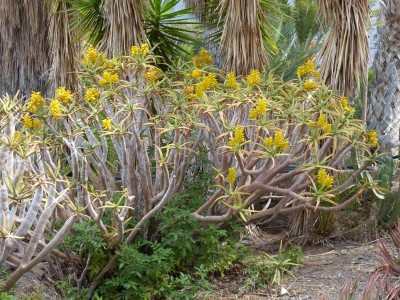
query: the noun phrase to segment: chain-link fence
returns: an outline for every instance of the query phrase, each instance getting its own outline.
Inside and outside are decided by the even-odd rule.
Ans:
[[[371,74],[373,78],[370,83],[369,90],[367,117],[367,125],[368,129],[377,131],[382,146],[385,151],[390,151],[394,154],[398,154],[399,147],[400,121],[400,16],[389,12],[385,14],[385,23],[375,32],[371,32],[373,35],[371,45],[371,55],[372,61]]]

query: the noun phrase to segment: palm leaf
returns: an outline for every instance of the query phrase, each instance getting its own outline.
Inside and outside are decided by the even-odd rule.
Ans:
[[[178,10],[176,8],[179,3],[179,0],[150,0],[147,8],[145,11],[145,15],[144,28],[149,41],[154,48],[154,53],[163,58],[164,62],[170,64],[172,58],[183,57],[187,56],[191,52],[187,49],[196,44],[197,40],[196,36],[198,32],[198,23],[190,17],[194,9],[189,8]]]

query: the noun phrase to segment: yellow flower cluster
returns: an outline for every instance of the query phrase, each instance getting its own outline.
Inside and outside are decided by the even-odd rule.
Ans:
[[[84,55],[83,62],[82,62],[84,66],[87,66],[92,65],[96,63],[99,63],[101,66],[106,59],[106,57],[105,53],[100,52],[100,53],[94,48],[93,47],[89,47]]]
[[[99,81],[99,86],[104,86],[108,84],[113,84],[117,82],[118,82],[118,74],[112,73],[113,72],[104,71],[102,75],[103,79]]]
[[[133,56],[137,56],[141,55],[142,56],[146,56],[149,52],[149,45],[146,43],[142,43],[140,47],[138,46],[132,46],[131,49],[131,55]]]
[[[245,142],[244,128],[240,126],[236,126],[234,130],[234,135],[229,139],[228,146],[233,147],[238,146]]]
[[[61,106],[59,101],[57,100],[52,100],[49,107],[50,115],[55,119],[60,119],[62,115]]]
[[[202,70],[197,68],[195,69],[191,72],[189,76],[193,78],[200,78],[202,75]]]
[[[257,118],[262,116],[265,115],[267,107],[267,100],[264,98],[257,100],[257,105],[249,110],[249,118],[252,119],[257,119]]]
[[[273,137],[274,138],[270,137],[265,138],[265,142],[264,140],[266,146],[269,147],[275,146],[275,148],[279,151],[284,151],[289,148],[289,143],[288,139],[284,139],[282,131],[276,131]]]
[[[193,57],[192,60],[197,68],[201,67],[203,65],[208,65],[212,63],[212,58],[207,50],[204,49],[199,52],[199,56]]]
[[[375,131],[371,131],[367,132],[367,137],[372,147],[377,147],[379,142],[379,141],[377,137],[377,132]]]
[[[157,81],[158,77],[159,77],[160,73],[159,69],[158,69],[154,67],[150,67],[147,72],[143,74],[143,77],[146,78],[149,84],[152,84]]]
[[[325,169],[319,169],[318,173],[317,174],[317,183],[320,187],[324,188],[329,189],[333,186],[334,180],[333,176],[330,176]]]
[[[209,73],[208,75],[204,77],[202,81],[196,84],[195,96],[200,97],[211,87],[216,87],[218,84],[217,77],[216,79],[216,74],[212,73]]]
[[[102,120],[102,126],[103,130],[108,131],[112,129],[111,119],[109,118],[105,118],[107,119]]]
[[[249,75],[247,77],[247,83],[250,87],[251,86],[257,85],[261,83],[261,75],[259,71],[255,69],[251,70]]]
[[[349,106],[348,101],[349,100],[345,97],[341,97],[340,96],[339,101],[344,110],[349,113],[352,114],[355,112],[355,109]]]
[[[32,92],[32,93],[31,97],[27,103],[28,110],[30,113],[34,113],[36,112],[38,108],[42,107],[45,103],[45,99],[42,97],[40,92]]]
[[[332,131],[332,125],[328,123],[327,122],[327,116],[325,114],[321,114],[318,119],[316,123],[316,126],[320,128],[325,132],[328,133]]]
[[[315,69],[315,64],[312,60],[308,59],[305,64],[300,66],[297,68],[297,72],[298,76],[302,77],[307,75],[311,75],[314,73]]]
[[[304,90],[308,92],[310,92],[317,89],[317,83],[315,81],[311,80],[306,80],[304,83]]]
[[[33,124],[32,120],[29,115],[25,115],[23,119],[24,127],[27,128],[31,128],[32,126],[32,122]]]
[[[55,99],[63,103],[66,103],[72,100],[73,99],[73,95],[71,91],[68,90],[64,87],[60,87],[56,89],[56,92]]]
[[[25,115],[23,119],[24,127],[27,128],[31,128],[37,130],[35,129],[40,129],[41,125],[41,124],[40,120],[36,119],[32,119],[30,116],[26,115]]]
[[[234,89],[238,88],[239,85],[236,80],[235,74],[233,72],[229,72],[228,74],[227,72],[226,86],[229,88],[234,88]]]
[[[191,99],[195,98],[196,97],[195,92],[195,87],[193,86],[185,86],[184,88],[184,92],[186,95],[187,96]]]
[[[305,64],[298,67],[297,72],[298,76],[300,77],[311,76],[317,79],[320,78],[320,74],[315,69],[315,63],[310,59],[308,59]]]
[[[88,88],[85,93],[84,99],[88,102],[94,102],[98,99],[100,95],[100,91],[96,88]]]
[[[86,62],[90,62],[88,63],[94,64],[96,61],[98,57],[98,53],[96,49],[92,47],[89,47],[84,55],[84,65],[85,63]]]
[[[115,68],[118,63],[118,59],[117,58],[113,58],[111,59],[106,61],[105,64],[106,67],[111,69]]]
[[[233,184],[235,182],[236,178],[236,169],[232,167],[231,166],[228,170],[226,181],[231,184]]]

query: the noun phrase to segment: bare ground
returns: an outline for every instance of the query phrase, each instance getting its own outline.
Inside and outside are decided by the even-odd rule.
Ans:
[[[214,285],[215,291],[212,295],[208,297],[209,300],[224,299],[246,299],[250,300],[263,299],[275,299],[282,300],[297,299],[301,300],[328,299],[336,299],[347,278],[352,278],[352,282],[358,279],[358,294],[361,293],[372,273],[386,265],[375,240],[363,243],[341,240],[339,241],[317,245],[307,246],[303,249],[304,257],[304,264],[293,270],[293,276],[286,276],[282,282],[280,287],[275,287],[265,290],[258,290],[251,293],[241,294],[239,288],[243,283],[244,279],[239,269],[235,274],[229,274],[225,279],[224,277],[217,280]],[[400,278],[393,275],[388,275],[392,284],[400,283]],[[393,248],[388,237],[384,241],[389,250]],[[256,244],[251,246],[263,251]],[[262,245],[267,245],[267,241],[261,241]]]

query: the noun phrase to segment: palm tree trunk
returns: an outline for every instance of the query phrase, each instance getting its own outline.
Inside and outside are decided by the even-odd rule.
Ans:
[[[339,91],[343,96],[352,97],[355,90],[359,90],[361,81],[366,88],[368,76],[369,48],[369,42],[367,29],[369,25],[370,11],[367,0],[320,0],[320,11],[323,18],[329,26],[329,30],[326,36],[319,55],[321,76],[327,85],[333,89]],[[365,112],[363,117],[365,118]]]
[[[400,118],[400,0],[387,0],[384,6],[382,6],[382,12],[385,20],[385,24],[378,32],[379,39],[372,69],[375,74],[375,80],[370,84],[371,94],[367,122],[368,128],[377,130],[379,134],[381,144],[386,151],[394,151],[399,142]]]
[[[33,90],[46,92],[47,88],[48,74],[51,62],[51,49],[48,41],[49,31],[49,13],[44,6],[43,0],[23,0],[19,1],[11,0],[2,0],[0,3],[0,58],[0,97],[6,93],[14,94],[18,91],[24,94],[29,94]]]
[[[253,69],[262,70],[267,63],[267,57],[260,26],[260,18],[263,18],[263,12],[260,6],[259,0],[238,0],[234,1],[228,0],[222,0],[220,9],[221,17],[225,12],[223,30],[221,41],[221,51],[224,58],[224,69],[237,75],[246,75]]]
[[[67,14],[61,11],[68,5],[59,1],[54,1],[50,4],[45,0],[23,0],[19,1],[9,0],[1,0],[0,6],[0,97],[6,93],[13,95],[18,91],[23,95],[29,96],[32,91],[40,91],[43,95],[52,96],[50,92],[57,86],[66,85],[71,89],[75,82],[75,77],[73,73],[76,69],[75,62],[78,55],[78,42],[74,40],[73,32],[69,30]]]
[[[142,20],[143,6],[145,2],[142,0],[121,0],[117,1],[113,0],[105,0],[104,5],[107,23],[102,45],[99,47],[102,49],[109,55],[116,53],[124,54],[128,54],[132,45],[139,45],[147,39],[144,33]]]
[[[51,90],[60,86],[66,86],[73,91],[77,83],[77,78],[76,74],[78,57],[79,57],[80,43],[76,39],[76,31],[70,29],[70,18],[65,11],[72,6],[64,1],[54,0],[51,8],[49,6],[50,14],[49,24],[50,30],[49,37],[49,41],[51,49],[51,63],[52,65],[50,73]]]

